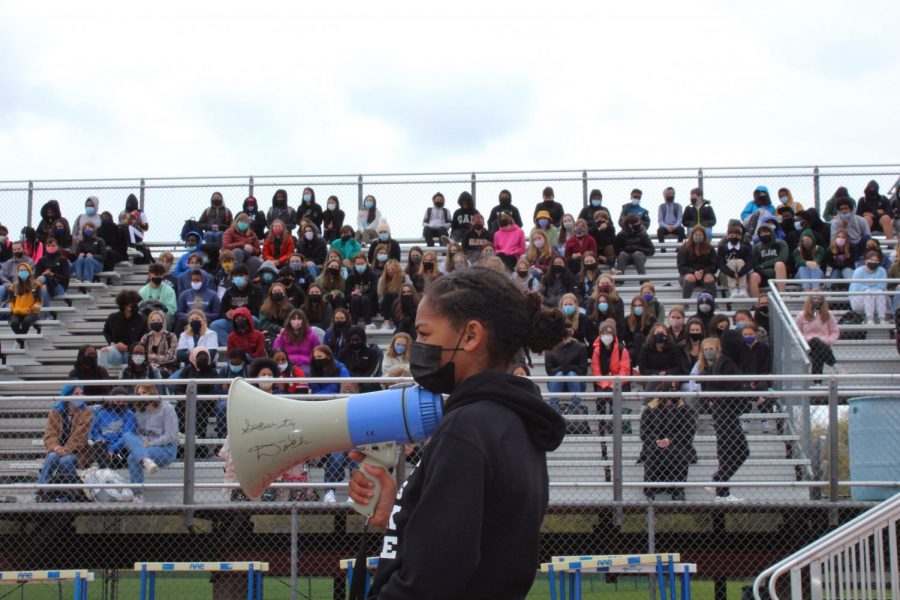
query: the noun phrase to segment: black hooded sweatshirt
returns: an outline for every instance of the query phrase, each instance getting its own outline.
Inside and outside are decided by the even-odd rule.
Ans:
[[[542,401],[538,388],[527,379],[493,371],[484,371],[463,381],[445,401],[445,415],[424,450],[420,465],[401,487],[385,537],[370,597],[380,600],[418,598],[507,600],[525,598],[534,580],[539,559],[539,532],[549,499],[546,454],[559,446],[565,433],[565,421]]]

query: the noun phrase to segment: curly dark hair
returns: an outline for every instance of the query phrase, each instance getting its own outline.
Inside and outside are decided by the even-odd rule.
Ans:
[[[520,349],[525,348],[534,352],[542,352],[555,346],[566,336],[566,319],[558,309],[546,310],[539,295],[523,294],[510,279],[491,269],[475,267],[454,272],[433,282],[426,293],[426,297],[437,313],[449,319],[455,326],[460,327],[470,320],[478,320],[488,332],[488,350],[496,360],[493,366],[510,362]]]
[[[130,289],[126,289],[121,291],[116,295],[115,300],[116,304],[120,311],[123,311],[126,306],[131,305],[139,305],[142,301],[142,299],[138,292]]]

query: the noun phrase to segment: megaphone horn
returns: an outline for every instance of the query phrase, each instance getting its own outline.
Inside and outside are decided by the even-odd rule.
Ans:
[[[414,443],[428,438],[442,417],[442,397],[415,386],[394,388],[326,401],[307,401],[286,399],[260,390],[238,377],[230,386],[227,403],[228,440],[235,473],[244,492],[252,499],[258,498],[279,475],[293,466],[314,457],[361,447],[391,442]]]

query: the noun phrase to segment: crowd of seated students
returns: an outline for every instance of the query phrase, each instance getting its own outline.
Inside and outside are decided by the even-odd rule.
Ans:
[[[885,318],[892,302],[884,278],[900,275],[898,252],[886,256],[871,231],[892,235],[899,215],[897,198],[887,201],[873,181],[857,203],[841,187],[827,204],[823,220],[815,208],[805,208],[782,188],[776,205],[765,186],[758,187],[739,218],[728,220],[723,239],[714,245],[715,209],[699,188],[691,190],[689,206],[677,204],[673,187],[664,189],[653,237],[650,212],[642,205],[642,190],[634,189],[614,222],[600,190],[593,190],[577,217],[567,212],[548,186],[534,206],[528,232],[508,189],[484,217],[467,191],[459,195],[454,213],[446,208],[443,194],[435,193],[422,221],[425,247],[412,246],[404,263],[400,246],[372,194],[365,197],[353,228],[335,196],[318,205],[312,188],[304,188],[299,206],[289,206],[287,190],[277,190],[265,212],[252,195],[232,212],[221,193],[212,193],[209,207],[186,226],[182,253],[162,252],[154,262],[143,242],[149,223],[132,195],[116,222],[93,195],[70,227],[54,200],[42,206],[38,228],[23,228],[20,240],[9,241],[7,228],[0,227],[0,299],[9,303],[12,331],[24,334],[73,280],[88,281],[127,257],[129,246],[150,262],[146,286],[121,292],[103,328],[106,346],[80,350],[71,378],[106,378],[114,366],[128,379],[145,379],[163,393],[168,379],[234,377],[260,372],[261,360],[274,360],[273,377],[408,375],[409,343],[416,338],[415,315],[420,297],[437,277],[475,265],[504,271],[526,293],[541,294],[545,306],[559,308],[568,319],[568,336],[545,356],[547,375],[683,375],[712,372],[718,358],[704,358],[704,348],[734,329],[742,336],[728,358],[739,372],[752,376],[746,390],[759,411],[777,409],[751,393],[768,387],[760,376],[771,372],[766,288],[773,279],[797,279],[807,291],[839,286],[842,279],[860,279],[848,286],[851,307],[873,322]],[[838,328],[823,295],[808,298],[796,324],[811,346],[813,373],[837,364],[832,349]],[[665,307],[645,267],[657,244],[673,237],[679,244],[675,266],[684,306]],[[136,441],[116,440],[113,454],[138,457],[127,463],[135,481],[140,467],[168,465],[169,453],[141,452]],[[224,404],[199,402],[196,436],[205,438],[207,419],[216,415],[216,435],[226,435]],[[567,394],[567,402],[550,399],[562,411],[579,409],[587,383],[550,383],[550,394]],[[759,298],[750,311],[737,311],[732,319],[715,311],[719,288],[729,296]],[[615,281],[631,267],[642,277],[638,295],[621,297]],[[342,387],[273,384],[278,393],[337,393]],[[367,335],[382,328],[395,334],[384,351]],[[72,396],[107,394],[108,388],[73,388]],[[46,463],[66,471],[73,461],[57,454]],[[77,401],[70,401],[55,414],[80,415]],[[329,479],[345,466],[345,458],[331,457]],[[168,414],[168,402],[136,410],[135,415],[162,408]],[[198,393],[222,393],[222,388],[201,385]],[[172,411],[182,432],[185,419],[180,409]],[[723,420],[723,432],[735,429],[730,416]],[[122,412],[125,405],[113,403],[102,410]],[[353,391],[379,389],[378,385],[359,384]],[[726,482],[736,459],[720,475]],[[444,258],[432,248],[445,245]],[[608,391],[607,381],[592,387]],[[711,407],[689,407],[703,413]]]

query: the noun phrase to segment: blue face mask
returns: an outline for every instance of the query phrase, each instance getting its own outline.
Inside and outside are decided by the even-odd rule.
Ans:
[[[188,244],[187,243],[185,247],[188,252],[192,252],[196,250],[196,245]]]
[[[233,282],[237,287],[241,288],[245,286],[247,282],[246,278],[242,276],[238,276],[233,278]]]
[[[749,346],[753,345],[756,341],[756,336],[744,336],[744,341],[747,346]]]
[[[538,226],[542,228],[546,228],[550,222],[546,219],[539,219],[538,222]]]
[[[562,311],[565,315],[570,316],[574,314],[577,308],[573,305],[563,305],[562,307]]]
[[[92,207],[85,207],[85,212],[87,216],[94,216],[96,212],[96,208]]]
[[[367,265],[355,265],[355,269],[357,273],[361,274],[365,272],[367,268]]]
[[[303,266],[302,263],[294,262],[289,265],[291,270],[296,272],[302,270]]]
[[[374,202],[370,201],[365,201],[364,204],[364,208],[368,209],[372,209],[374,206]]]
[[[26,271],[19,271],[18,274],[18,278],[23,281],[30,279],[30,274]]]
[[[230,372],[234,373],[238,373],[242,372],[243,368],[243,365],[237,365],[229,364],[229,368]]]
[[[644,311],[643,307],[641,306],[637,306],[633,307],[633,313],[637,316],[642,316]]]
[[[402,355],[405,353],[407,346],[403,344],[398,343],[394,345],[394,350],[397,355]]]
[[[302,198],[304,203],[310,203],[312,200],[312,196],[309,194],[304,194]]]
[[[274,275],[271,273],[266,272],[268,273],[263,273],[261,277],[262,281],[268,283],[274,280]]]
[[[797,221],[795,221],[794,224],[795,229],[799,231],[803,229],[803,227],[801,223]]]
[[[608,303],[604,302],[600,302],[599,304],[598,302],[598,310],[603,313],[607,311],[609,307]]]
[[[839,213],[842,219],[847,220],[849,220],[851,213],[849,212],[847,213]]]
[[[740,331],[742,331],[745,325],[745,322],[741,321],[743,322],[736,322],[734,325],[734,329]]]
[[[602,200],[596,199],[592,199],[591,201],[591,205],[596,208],[600,208],[602,204]]]
[[[389,237],[389,234],[385,233],[379,233],[378,238],[380,241],[384,242],[388,241]]]
[[[649,303],[653,302],[654,298],[654,294],[643,294],[642,296],[645,301]]]

